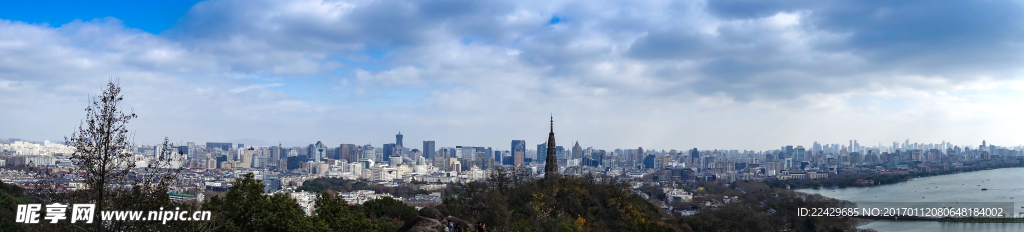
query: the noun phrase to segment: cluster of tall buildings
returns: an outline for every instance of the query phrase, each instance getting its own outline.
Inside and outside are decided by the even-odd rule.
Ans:
[[[535,150],[528,149],[526,140],[511,140],[508,149],[476,146],[437,147],[435,140],[422,141],[422,146],[414,148],[405,146],[401,132],[395,135],[395,141],[378,146],[350,144],[329,145],[320,141],[297,147],[273,146],[261,147],[221,142],[188,143],[173,147],[139,145],[133,152],[141,159],[172,158],[180,161],[175,165],[186,168],[230,170],[234,169],[261,170],[289,175],[336,176],[348,178],[367,178],[373,180],[386,180],[426,178],[451,181],[455,178],[479,178],[485,176],[488,171],[502,166],[523,168],[536,175],[554,172],[573,175],[596,173],[614,176],[642,176],[648,174],[666,172],[674,176],[707,177],[725,174],[739,176],[768,177],[793,172],[808,172],[819,173],[836,172],[845,167],[897,167],[920,164],[958,164],[968,162],[1024,157],[1024,147],[1009,148],[992,145],[984,141],[978,146],[957,146],[945,141],[938,144],[921,144],[908,141],[894,143],[890,146],[864,146],[854,139],[844,144],[822,144],[815,142],[808,147],[790,145],[767,151],[711,150],[687,149],[683,150],[625,149],[604,150],[581,145],[580,141],[573,141],[569,149],[555,144],[552,119],[552,129],[549,133],[549,140],[537,145]],[[46,142],[40,144],[0,139],[0,147],[5,158],[0,160],[0,165],[71,165],[64,154],[70,154],[74,149],[63,145]],[[175,157],[157,157],[169,154]]]

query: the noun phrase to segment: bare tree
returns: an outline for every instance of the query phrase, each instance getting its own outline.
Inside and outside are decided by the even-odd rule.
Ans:
[[[86,118],[70,137],[65,137],[65,144],[75,147],[75,151],[70,158],[77,164],[79,172],[84,172],[84,184],[91,191],[87,196],[96,203],[95,224],[96,231],[103,231],[100,215],[110,199],[108,191],[110,186],[121,184],[126,180],[130,171],[136,165],[131,151],[132,145],[126,125],[130,120],[138,117],[132,112],[126,113],[122,111],[119,104],[123,99],[119,83],[111,81],[99,97],[92,97],[91,103],[86,109]]]
[[[132,119],[137,118],[136,114],[122,111],[120,103],[123,99],[119,83],[112,80],[107,85],[100,96],[91,98],[91,103],[86,109],[86,118],[70,137],[65,137],[65,144],[75,147],[75,151],[71,156],[78,173],[84,173],[83,182],[87,190],[52,194],[57,196],[50,199],[59,200],[87,201],[96,205],[93,225],[95,231],[114,230],[167,230],[145,223],[123,222],[102,222],[101,213],[104,209],[127,210],[154,210],[160,207],[173,205],[169,199],[168,192],[175,184],[184,160],[181,152],[173,152],[174,144],[169,143],[167,137],[152,158],[134,155],[133,139],[125,125]],[[86,229],[75,225],[71,225],[79,229]],[[141,163],[145,164],[141,167],[136,167]]]

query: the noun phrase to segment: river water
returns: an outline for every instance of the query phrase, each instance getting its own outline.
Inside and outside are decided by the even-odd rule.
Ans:
[[[1005,213],[1019,216],[1024,209],[1019,207],[1024,206],[1024,168],[1005,168],[947,175],[917,178],[901,183],[886,185],[866,187],[854,187],[842,189],[803,189],[797,191],[813,194],[819,194],[833,198],[851,201],[856,203],[861,202],[1013,202],[1015,211]],[[1024,231],[1024,223],[963,223],[928,221],[908,221],[879,220],[857,227],[863,229],[872,229],[880,231]],[[982,191],[982,187],[989,190]]]

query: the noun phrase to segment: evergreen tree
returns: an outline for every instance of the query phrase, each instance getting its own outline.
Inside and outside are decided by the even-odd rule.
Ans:
[[[342,197],[333,195],[325,191],[318,194],[317,199],[315,204],[316,208],[316,218],[324,222],[331,231],[350,232],[372,231],[377,230],[376,226],[364,215],[360,212],[354,210]]]
[[[264,185],[261,180],[255,180],[253,173],[247,173],[241,178],[237,179],[223,199],[218,196],[212,197],[210,201],[203,205],[203,210],[209,210],[215,214],[213,218],[223,227],[218,228],[219,231],[239,232],[268,231],[327,231],[327,225],[322,222],[311,217],[307,217],[302,209],[295,200],[284,194],[276,194],[268,197],[263,194]]]

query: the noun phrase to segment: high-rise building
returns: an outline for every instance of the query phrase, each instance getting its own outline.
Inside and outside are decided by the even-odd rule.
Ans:
[[[643,151],[643,147],[637,147],[637,152],[632,154],[632,164],[630,164],[630,169],[635,169],[643,165],[643,160],[644,156]]]
[[[802,161],[807,161],[807,153],[804,147],[800,146],[797,146],[794,150],[794,155],[793,153],[794,160],[799,162]]]
[[[511,145],[511,151],[513,158],[513,165],[518,166],[519,166],[523,165],[525,156],[525,140],[512,140]]]
[[[435,141],[423,141],[423,146],[422,150],[423,156],[427,159],[431,159],[437,156],[437,151],[435,147]]]
[[[215,148],[219,148],[223,151],[227,151],[231,150],[232,144],[233,143],[225,143],[211,142],[207,142],[205,147],[211,150],[212,150]]]
[[[343,159],[347,161],[348,162],[356,162],[361,158],[357,152],[357,146],[353,144],[340,144],[339,149],[338,147],[339,153],[338,151],[339,156],[338,159]]]
[[[699,163],[700,153],[697,148],[694,148],[690,151],[691,165],[697,164]]]
[[[655,163],[656,157],[655,155],[651,154],[650,155],[646,155],[646,156],[643,160],[643,168],[646,169],[652,169],[657,167]]]
[[[322,159],[326,159],[327,149],[327,147],[320,141],[318,141],[313,147],[311,151],[315,154],[311,154],[310,161],[315,161],[313,162],[319,163]]]
[[[473,150],[476,150],[471,147],[465,146],[456,146],[452,151],[456,152],[455,153],[455,157],[461,159],[471,159],[472,154],[474,153]]]
[[[491,158],[491,154],[493,154],[493,148],[491,147],[485,147],[487,148],[481,147],[477,147],[477,149],[476,151],[480,160],[483,160]],[[524,155],[525,153],[525,147],[524,149]]]
[[[271,160],[278,161],[282,159],[282,156],[280,142],[278,146],[271,146],[270,151],[270,156]]]
[[[226,162],[227,160],[227,156],[217,156],[216,159],[216,168],[222,168],[222,162]]]
[[[299,169],[302,162],[303,164],[307,158],[305,155],[300,155],[298,156],[288,157],[287,160],[287,169],[290,170]]]
[[[183,146],[178,146],[177,149],[180,154],[188,155],[188,150],[189,150],[187,145],[181,145]]]
[[[503,156],[501,162],[502,165],[506,165],[510,166],[514,165],[514,157],[510,155],[508,156]],[[506,151],[505,153],[507,154],[510,153]]]
[[[395,144],[399,147],[404,147],[402,142],[403,140],[403,135],[399,132],[396,136],[396,142]]]
[[[449,151],[450,148],[444,147],[438,149],[438,156],[436,157],[447,158],[454,158]]]
[[[190,140],[187,144],[188,149],[186,154],[189,159],[195,159],[197,155],[198,152],[197,152],[195,143],[191,141]]]
[[[572,158],[575,159],[582,159],[583,157],[583,150],[581,146],[579,145],[578,141],[576,141],[572,149]]]
[[[553,132],[553,116],[551,117],[550,126],[551,126],[547,143],[547,149],[545,171],[545,178],[550,180],[556,178],[558,174],[558,165],[556,150],[555,136]]]
[[[537,145],[536,155],[535,162],[544,162],[546,159],[547,145],[546,143],[542,143]]]
[[[362,149],[363,153],[361,159],[358,160],[368,159],[371,160],[375,162],[379,160],[376,159],[376,150],[372,145],[368,144],[364,145]]]
[[[306,147],[305,152],[305,154],[308,160],[304,160],[300,162],[305,162],[309,160],[313,160],[317,158],[315,157],[313,157],[317,154],[316,149],[316,145],[314,144],[310,144]]]
[[[389,157],[393,155],[397,155],[395,152],[396,144],[393,143],[383,144],[383,156],[385,157]]]

